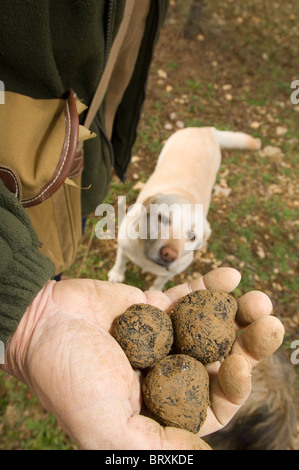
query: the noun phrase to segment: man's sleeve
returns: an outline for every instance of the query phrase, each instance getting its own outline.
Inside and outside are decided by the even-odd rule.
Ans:
[[[28,306],[31,304],[35,297],[49,279],[53,278],[55,274],[55,268],[50,259],[41,254],[39,250],[39,241],[30,221],[29,217],[19,201],[4,185],[0,179],[0,341],[5,343],[11,338]]]

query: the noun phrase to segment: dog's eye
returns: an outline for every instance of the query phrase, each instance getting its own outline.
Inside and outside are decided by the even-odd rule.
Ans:
[[[187,234],[187,239],[190,241],[195,241],[196,237],[197,236],[193,233],[195,232],[189,231]]]
[[[168,217],[164,216],[163,215],[159,213],[158,216],[158,222],[164,224],[168,224],[169,222],[169,221]]]

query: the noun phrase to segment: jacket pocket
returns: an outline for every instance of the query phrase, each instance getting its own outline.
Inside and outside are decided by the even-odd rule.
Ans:
[[[28,214],[40,240],[41,252],[50,258],[55,265],[57,274],[70,266],[74,259],[81,236],[81,174],[83,167],[83,141],[96,135],[79,125],[79,114],[87,108],[77,97],[73,90],[69,90],[61,99],[45,100],[38,100],[15,93],[7,92],[5,105],[0,107],[1,132],[0,137],[0,176],[6,186],[18,197]]]

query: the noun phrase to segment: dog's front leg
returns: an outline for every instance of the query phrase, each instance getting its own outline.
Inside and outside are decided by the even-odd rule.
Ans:
[[[128,258],[124,253],[123,249],[119,246],[118,246],[116,258],[115,263],[113,267],[108,273],[108,280],[111,282],[123,282],[125,278],[126,265],[129,259]]]
[[[208,240],[212,233],[211,227],[210,224],[206,218],[204,218],[203,225],[203,242],[201,248],[202,251],[205,251],[207,248],[207,244]]]
[[[170,280],[172,276],[168,276],[158,275],[154,281],[149,289],[150,290],[157,290],[162,291],[163,288],[166,283]]]

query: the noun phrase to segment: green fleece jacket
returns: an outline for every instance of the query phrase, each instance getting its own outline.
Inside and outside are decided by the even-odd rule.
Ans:
[[[126,0],[18,0],[2,0],[0,20],[0,80],[5,84],[5,90],[22,94],[35,98],[58,98],[71,87],[85,104],[89,105],[106,64],[108,56],[122,18]],[[144,99],[147,77],[154,49],[168,6],[168,0],[152,0],[145,31],[133,75],[116,113],[111,140],[106,139],[104,116],[105,99],[91,127],[98,137],[86,142],[84,148],[84,169],[82,177],[82,187],[91,186],[91,191],[82,191],[82,217],[90,214],[101,203],[108,192],[112,168],[123,181],[129,163]],[[36,235],[24,210],[15,198],[0,182],[0,340],[6,342],[14,332],[24,312],[39,291],[54,274],[54,267],[49,259],[40,254]],[[82,123],[85,117],[84,113],[80,117]]]

